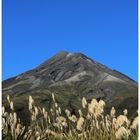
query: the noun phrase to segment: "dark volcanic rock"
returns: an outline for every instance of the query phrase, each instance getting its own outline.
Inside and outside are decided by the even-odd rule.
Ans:
[[[3,90],[3,102],[5,105],[5,97],[9,94],[13,99],[16,104],[16,109],[24,120],[23,113],[28,114],[27,110],[28,102],[28,96],[32,95],[35,100],[37,104],[45,106],[49,109],[51,102],[51,95],[52,91],[55,94],[57,102],[62,106],[64,106],[72,110],[78,109],[81,105],[81,99],[84,95],[89,101],[93,98],[100,99],[104,99],[107,105],[106,111],[112,106],[115,106],[118,110],[118,112],[122,111],[123,109],[128,108],[130,117],[137,110],[138,106],[138,90],[137,92],[138,87],[136,82],[128,77],[115,70],[112,70],[105,66],[92,60],[84,55],[80,53],[70,53],[62,51],[40,65],[36,68],[32,70],[26,72],[22,74],[4,81],[2,82]]]

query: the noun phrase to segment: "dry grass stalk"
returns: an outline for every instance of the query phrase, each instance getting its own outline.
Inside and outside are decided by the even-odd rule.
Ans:
[[[53,100],[52,108],[48,111],[46,111],[50,109],[41,108],[36,106],[32,96],[29,96],[28,108],[30,112],[30,126],[26,127],[22,124],[16,113],[14,110],[14,104],[11,100],[9,96],[7,96],[7,101],[8,101],[11,112],[6,112],[5,106],[2,106],[2,136],[4,140],[10,139],[13,140],[54,140],[52,139],[59,140],[101,140],[120,140],[123,138],[129,140],[135,135],[137,135],[138,125],[138,116],[131,122],[127,116],[128,112],[126,109],[123,111],[123,115],[116,116],[116,111],[114,107],[110,110],[110,114],[104,114],[105,101],[101,100],[99,102],[94,98],[89,104],[84,96],[82,99],[82,108],[77,111],[80,114],[77,116],[73,114],[67,109],[65,109],[65,115],[62,111],[55,99],[54,94],[52,94],[52,102]]]

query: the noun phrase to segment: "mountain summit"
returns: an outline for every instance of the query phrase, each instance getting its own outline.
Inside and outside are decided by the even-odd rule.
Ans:
[[[31,95],[39,105],[45,106],[49,108],[52,101],[51,98],[51,93],[54,93],[57,101],[60,105],[65,106],[71,110],[76,114],[75,110],[81,106],[81,101],[82,97],[86,97],[87,100],[92,100],[90,99],[95,98],[98,100],[103,99],[107,105],[106,112],[111,106],[115,106],[119,111],[123,111],[123,109],[127,108],[131,117],[137,109],[138,103],[138,93],[137,91],[138,87],[136,82],[130,78],[123,74],[115,70],[113,70],[101,64],[96,62],[84,55],[80,53],[70,53],[62,51],[57,54],[34,69],[21,74],[17,76],[6,80],[2,82],[3,96],[3,102],[5,105],[5,99],[6,95],[10,95],[13,99],[16,105],[16,109],[23,118],[23,112],[27,113],[26,109],[28,105],[28,96]]]

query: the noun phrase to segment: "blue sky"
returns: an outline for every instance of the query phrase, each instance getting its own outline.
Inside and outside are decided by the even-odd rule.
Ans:
[[[58,52],[62,50],[73,52],[79,52],[83,53],[94,60],[106,65],[111,68],[119,71],[127,75],[133,79],[137,81],[138,79],[138,37],[137,24],[138,20],[137,7],[137,0],[3,0],[2,19],[2,35],[3,33],[2,42],[2,76],[3,80],[14,76],[24,72],[31,69],[35,67]]]

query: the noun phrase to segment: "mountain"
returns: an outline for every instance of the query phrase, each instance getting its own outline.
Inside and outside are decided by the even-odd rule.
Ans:
[[[15,77],[2,81],[3,98],[3,102],[7,107],[6,99],[6,95],[10,95],[15,104],[15,109],[20,117],[26,122],[26,119],[28,115],[28,99],[29,95],[33,96],[33,97],[38,105],[47,107],[49,109],[52,101],[51,97],[51,93],[54,93],[57,103],[63,108],[68,108],[75,114],[77,113],[76,110],[81,107],[81,101],[82,97],[86,97],[89,102],[92,98],[96,98],[98,100],[103,99],[106,103],[106,113],[113,105],[117,109],[117,113],[121,112],[126,108],[128,109],[130,117],[134,115],[138,108],[138,85],[135,81],[123,74],[115,70],[113,70],[103,65],[92,60],[86,56],[80,53],[70,53],[62,51],[40,65],[34,69],[21,74]]]

